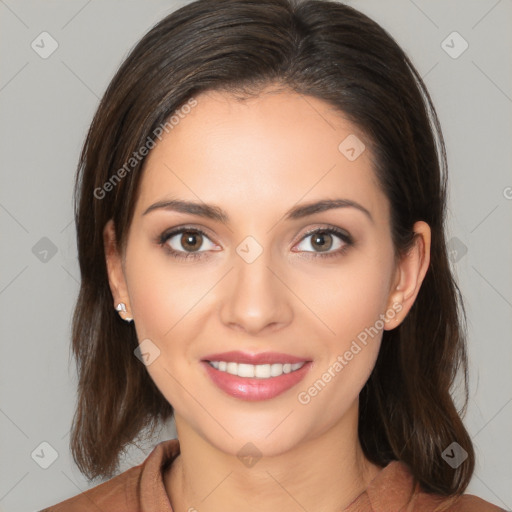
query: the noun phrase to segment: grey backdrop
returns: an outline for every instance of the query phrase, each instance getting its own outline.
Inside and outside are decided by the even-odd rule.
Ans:
[[[79,280],[72,209],[72,184],[79,151],[98,101],[121,60],[141,36],[158,20],[186,2],[117,0],[0,0],[1,66],[0,70],[1,156],[0,222],[1,234],[0,295],[1,334],[0,383],[0,512],[35,511],[65,499],[90,487],[73,462],[67,447],[76,394],[75,361],[68,361],[71,315]],[[398,0],[394,1],[364,0],[349,2],[386,27],[410,55],[430,89],[444,129],[450,165],[449,243],[453,265],[466,301],[469,319],[469,352],[471,364],[471,401],[465,421],[477,449],[477,467],[469,491],[509,510],[512,506],[512,379],[512,346],[511,342],[512,314],[512,150],[512,4],[511,0]],[[153,443],[130,451],[123,463],[122,471],[142,461],[158,441],[175,436],[172,424],[167,426]]]

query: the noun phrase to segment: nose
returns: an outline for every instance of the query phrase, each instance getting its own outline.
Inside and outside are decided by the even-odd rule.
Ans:
[[[284,327],[290,323],[293,317],[293,313],[291,301],[292,295],[285,284],[286,280],[271,264],[265,251],[255,261],[249,263],[236,256],[233,270],[227,278],[226,289],[223,295],[223,302],[220,312],[221,322],[228,327],[252,335],[260,335],[264,332],[272,332]]]

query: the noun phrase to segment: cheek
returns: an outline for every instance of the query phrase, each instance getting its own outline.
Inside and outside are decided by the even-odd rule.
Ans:
[[[322,356],[318,359],[312,377],[299,388],[296,399],[301,405],[301,414],[319,424],[315,427],[321,430],[338,421],[357,399],[375,364],[381,344],[383,324],[379,317],[385,310],[387,297],[385,280],[377,269],[366,266],[363,272],[354,271],[331,282],[328,297],[323,311],[325,322],[334,333],[327,333],[323,336],[318,351]],[[314,418],[322,418],[320,423]]]
[[[305,389],[304,403],[317,393],[322,393],[322,399],[315,400],[316,405],[310,411],[316,410],[324,400],[339,405],[325,414],[336,415],[356,398],[371,372],[379,352],[384,324],[382,317],[386,310],[388,300],[389,286],[393,268],[393,256],[392,247],[384,242],[374,250],[354,253],[344,261],[337,271],[332,271],[320,282],[320,274],[316,283],[324,283],[322,294],[317,290],[314,295],[315,307],[325,327],[319,348],[325,352],[319,360],[312,379],[308,385],[314,384],[315,389],[311,389],[312,395]]]
[[[199,333],[199,322],[189,322],[195,312],[194,307],[212,286],[200,272],[184,272],[183,266],[172,261],[164,252],[135,246],[127,249],[126,264],[127,281],[131,307],[135,322],[135,326],[139,343],[147,339],[151,340],[158,349],[160,353],[146,369],[163,396],[179,410],[185,407],[188,402],[183,398],[182,388],[179,383],[187,382],[187,388],[195,397],[199,392],[186,378],[190,371],[189,340],[197,338]]]
[[[175,333],[187,320],[186,316],[213,285],[215,278],[205,267],[201,269],[192,265],[188,266],[174,261],[171,256],[167,256],[163,249],[151,249],[134,247],[127,252],[126,269],[131,308],[136,321],[137,332],[145,337],[161,340]]]
[[[313,273],[300,278],[297,294],[317,317],[316,321],[324,335],[324,339],[333,347],[341,349],[361,332],[375,325],[387,307],[389,287],[393,266],[392,249],[383,245],[379,249],[354,251],[336,266],[328,267],[317,267]],[[380,331],[382,327],[380,320],[377,325]]]

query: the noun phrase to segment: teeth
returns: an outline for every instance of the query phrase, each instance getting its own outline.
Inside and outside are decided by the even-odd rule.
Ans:
[[[306,363],[304,362],[291,364],[291,363],[280,364],[282,363],[256,365],[240,363],[220,361],[210,361],[209,364],[218,370],[242,377],[249,378],[254,378],[267,379],[273,377],[275,377],[292,372],[302,367]]]

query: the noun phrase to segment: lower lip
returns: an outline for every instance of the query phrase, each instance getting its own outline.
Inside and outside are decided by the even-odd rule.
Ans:
[[[271,399],[290,389],[301,381],[309,370],[311,366],[311,362],[307,362],[300,368],[290,373],[266,379],[254,378],[245,378],[215,369],[207,361],[202,361],[209,376],[216,385],[222,390],[233,397],[249,401],[257,401]]]

